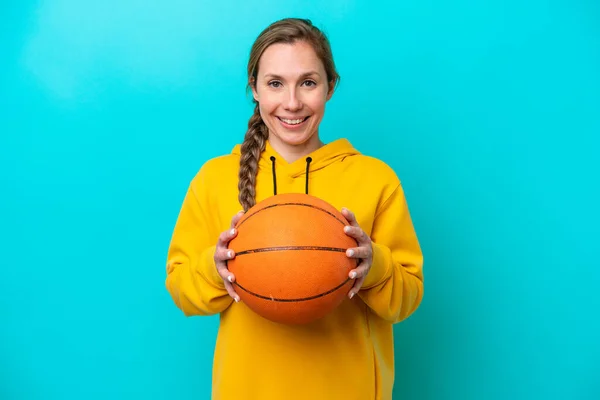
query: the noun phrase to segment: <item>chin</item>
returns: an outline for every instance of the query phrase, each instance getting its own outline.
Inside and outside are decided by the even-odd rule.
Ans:
[[[279,133],[278,131],[277,137],[284,143],[288,145],[295,146],[302,145],[310,141],[314,134],[292,133]]]

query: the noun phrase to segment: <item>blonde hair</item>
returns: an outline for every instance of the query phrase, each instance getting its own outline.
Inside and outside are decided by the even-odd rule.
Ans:
[[[338,83],[340,78],[336,70],[329,40],[323,32],[313,25],[309,19],[286,18],[273,23],[263,30],[255,41],[251,49],[247,70],[248,76],[248,89],[255,88],[258,72],[258,67],[261,56],[268,47],[277,43],[293,44],[298,41],[303,41],[311,45],[324,66],[327,76],[328,83],[333,87]],[[255,205],[256,201],[255,185],[259,159],[261,154],[264,150],[268,136],[268,130],[260,114],[259,103],[254,99],[255,105],[254,112],[248,123],[248,128],[241,146],[241,152],[238,187],[239,193],[238,198],[245,211]]]

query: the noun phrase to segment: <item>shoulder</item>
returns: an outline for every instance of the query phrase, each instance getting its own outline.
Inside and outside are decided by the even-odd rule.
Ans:
[[[204,162],[199,169],[198,174],[205,176],[218,176],[222,174],[227,171],[236,170],[239,166],[239,162],[240,158],[239,155],[233,154],[227,154],[212,158]]]
[[[386,185],[396,186],[400,184],[400,178],[394,169],[386,162],[378,158],[371,156],[362,154],[358,154],[347,158],[346,160],[356,172],[363,176],[366,176],[379,182]]]
[[[195,189],[202,187],[208,188],[216,186],[221,186],[224,180],[236,179],[239,167],[239,155],[233,154],[226,154],[209,159],[202,164],[192,179],[191,186]]]
[[[338,172],[343,175],[344,187],[353,188],[354,192],[358,188],[360,188],[360,193],[361,201],[374,205],[377,210],[384,205],[394,194],[398,193],[401,186],[401,182],[399,176],[391,165],[379,158],[369,155],[358,153],[349,156],[340,161],[337,171],[332,170],[332,172]],[[360,205],[355,207],[360,209]]]

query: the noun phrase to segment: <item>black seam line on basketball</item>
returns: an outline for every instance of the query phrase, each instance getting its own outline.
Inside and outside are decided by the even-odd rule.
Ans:
[[[339,289],[345,285],[351,279],[348,278],[334,288],[322,293],[308,297],[291,299],[287,299],[277,298],[261,295],[253,292],[241,286],[237,281],[233,283],[235,285],[243,290],[249,294],[262,299],[267,300],[278,302],[293,302],[306,301],[313,300],[318,298],[323,297]]]
[[[341,252],[345,253],[346,249],[334,247],[312,246],[280,246],[278,247],[273,247],[244,250],[236,253],[236,257],[243,255],[255,253],[267,252],[282,251],[304,251],[309,250],[322,251]]]
[[[320,207],[304,203],[294,202],[290,202],[286,203],[280,203],[268,206],[265,207],[248,215],[249,216],[245,219],[238,225],[238,229],[245,222],[258,213],[267,209],[280,206],[302,206],[317,209],[323,212],[328,214],[334,218],[343,225],[345,226],[346,224],[344,221],[340,220],[337,216],[330,212]]]

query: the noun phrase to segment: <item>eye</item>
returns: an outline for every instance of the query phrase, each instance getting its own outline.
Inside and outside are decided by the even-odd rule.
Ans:
[[[307,80],[302,83],[306,86],[315,86],[316,84],[317,83],[312,80]]]
[[[277,81],[270,81],[268,84],[268,86],[270,86],[274,88],[278,88],[281,87],[281,82]]]

